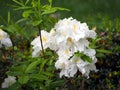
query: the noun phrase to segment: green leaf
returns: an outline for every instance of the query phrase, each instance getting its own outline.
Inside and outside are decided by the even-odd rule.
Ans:
[[[32,12],[33,14],[32,10],[27,10],[25,11],[24,11],[22,15],[24,18],[28,18],[29,17]]]
[[[53,73],[51,72],[45,71],[47,72],[42,72],[44,75],[49,76],[53,76]]]
[[[105,56],[104,53],[98,53],[97,52],[96,57],[104,57]]]
[[[32,7],[37,7],[38,6],[38,2],[37,2],[33,0],[32,3]]]
[[[84,54],[81,58],[85,61],[89,62],[90,64],[92,61],[92,60],[89,56],[85,55]]]
[[[63,85],[65,81],[63,80],[58,80],[50,83],[51,88],[56,87],[62,86]]]
[[[21,6],[24,6],[24,4],[16,0],[13,0],[14,2]]]
[[[15,23],[19,23],[27,20],[27,18],[23,18],[19,20]]]
[[[36,21],[38,20],[34,21],[33,20],[32,25],[35,26],[39,25],[42,21],[43,20]]]
[[[29,73],[31,71],[35,68],[36,68],[36,67],[40,62],[40,60],[36,60],[38,61],[35,61],[28,65],[27,70],[26,68],[25,73]]]
[[[41,61],[43,62],[40,64],[40,73],[43,69],[45,64],[46,64],[47,60],[46,59]]]
[[[89,62],[90,64],[92,61],[92,59],[88,56],[82,53],[78,52],[74,54],[78,57],[79,57],[85,61]]]
[[[26,0],[25,5],[29,3],[30,0]]]
[[[52,0],[48,0],[50,4],[51,7],[52,5]]]
[[[41,73],[39,74],[35,74],[31,75],[31,78],[36,79],[40,81],[48,80],[48,77],[44,75]]]
[[[82,53],[77,52],[76,51],[75,56],[80,57],[84,56],[83,55]]]
[[[59,7],[55,7],[59,10],[61,10],[64,11],[62,10],[71,11],[68,9]]]
[[[46,9],[42,14],[43,15],[47,14],[51,14],[57,11],[57,8],[48,8],[50,9]]]
[[[28,76],[23,76],[19,78],[18,81],[20,84],[26,84],[28,82],[29,78]]]
[[[24,10],[31,9],[33,7],[24,6],[22,7],[17,7],[13,10]]]
[[[97,52],[102,53],[111,54],[112,52],[108,50],[100,49],[96,49]]]
[[[8,24],[10,23],[10,19],[11,15],[10,17],[10,12],[8,12]]]
[[[40,0],[38,0],[38,7],[39,9],[41,4]]]

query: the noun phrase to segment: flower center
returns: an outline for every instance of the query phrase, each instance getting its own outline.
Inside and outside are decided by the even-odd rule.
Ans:
[[[68,49],[66,51],[65,49],[65,54],[69,55],[68,54],[70,53]]]
[[[70,44],[71,43],[73,42],[72,38],[69,37],[67,40]]]
[[[74,63],[76,63],[80,60],[76,59],[75,58]]]

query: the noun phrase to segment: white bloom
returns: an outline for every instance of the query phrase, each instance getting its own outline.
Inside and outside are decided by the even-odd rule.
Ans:
[[[31,43],[32,46],[33,44],[33,50],[34,50],[32,54],[33,57],[37,57],[42,49],[40,40],[40,36],[38,36],[38,37],[34,39]],[[47,32],[43,30],[41,30],[42,40],[43,48],[45,49],[49,47],[50,41],[50,34]]]
[[[69,70],[71,78],[72,77],[73,77],[75,73],[76,75],[77,70],[79,70],[82,74],[82,72],[84,68],[83,67],[88,64],[88,62],[84,62],[80,57],[74,56],[69,60],[71,61],[71,65]]]
[[[70,64],[69,60],[65,59],[61,57],[58,57],[60,58],[56,61],[55,66],[57,69],[61,69],[60,74],[60,79],[64,74],[64,76],[69,77],[68,68],[69,68],[69,64]]]
[[[70,68],[71,66],[70,73],[70,74],[73,78],[74,74],[76,74],[77,70],[76,72],[77,69],[84,75],[88,77],[89,77],[90,70],[91,71],[97,71],[95,64],[95,61],[93,61],[90,63],[83,60],[79,57],[75,56],[73,56],[70,60],[72,64],[71,64]]]
[[[96,52],[95,49],[87,48],[89,49],[85,49],[83,53],[90,57],[91,57],[95,56]]]
[[[8,76],[8,78],[5,78],[5,79],[1,86],[3,88],[7,88],[16,82],[16,77],[12,76]]]
[[[62,20],[61,20],[56,24],[54,28],[55,28],[56,32],[60,33],[59,34],[59,36],[63,36],[64,38],[69,37],[71,37],[76,41],[80,40],[78,39],[87,38],[93,38],[97,35],[96,34],[93,30],[89,30],[89,29],[86,23],[81,23],[75,19],[74,19],[71,17],[67,19],[66,18]]]
[[[56,35],[56,31],[53,29],[50,30],[50,34],[49,47],[50,49],[56,51],[59,49],[59,46],[57,42]]]
[[[1,28],[0,31],[0,40],[2,40],[2,38],[7,38],[8,36],[6,32],[4,32]]]
[[[91,38],[95,38],[96,36],[96,32],[92,30],[89,30],[87,35],[86,36],[86,37]]]
[[[6,47],[11,47],[12,45],[11,39],[9,38],[3,38],[1,41],[2,44]]]
[[[68,46],[63,46],[61,49],[61,46],[57,52],[58,56],[64,58],[64,59],[68,59],[72,56],[74,55],[74,49],[73,49]]]
[[[66,17],[65,19],[58,21],[58,22],[53,29],[51,29],[50,33],[47,32],[42,30],[41,33],[42,33],[42,37],[43,45],[44,49],[49,48],[54,51],[58,54],[58,59],[55,64],[55,67],[58,69],[60,69],[60,77],[64,76],[63,75],[67,77],[72,77],[79,71],[86,76],[89,77],[89,74],[91,70],[97,71],[96,68],[95,64],[97,60],[95,56],[96,52],[95,49],[90,48],[89,46],[90,42],[89,43],[88,38],[95,38],[96,34],[96,32],[92,30],[89,30],[89,28],[86,23],[82,23],[71,17],[67,19]],[[33,48],[34,50],[32,54],[33,54],[33,58],[34,57],[38,56],[41,50],[40,37],[38,37],[32,41]],[[86,60],[82,60],[82,57],[78,57],[74,55],[77,51],[78,52],[82,53],[86,55],[92,60],[91,63]]]
[[[1,48],[3,44],[7,49],[7,47],[11,47],[12,46],[12,42],[11,39],[10,39],[8,34],[2,30],[0,28],[0,48]]]
[[[85,48],[89,46],[89,41],[86,39],[81,39],[76,43],[75,44],[75,45],[77,49],[77,51],[80,51],[81,52],[85,50]]]
[[[94,63],[91,63],[87,65],[82,68],[82,72],[81,69],[79,69],[83,75],[85,75],[88,79],[89,77],[89,75],[90,71],[94,71],[97,72],[98,70],[97,71],[96,67]]]

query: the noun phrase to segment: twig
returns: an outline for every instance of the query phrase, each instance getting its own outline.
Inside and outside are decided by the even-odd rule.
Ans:
[[[45,58],[44,50],[43,45],[42,39],[41,30],[39,26],[38,25],[39,32],[40,40],[42,51],[42,57]]]

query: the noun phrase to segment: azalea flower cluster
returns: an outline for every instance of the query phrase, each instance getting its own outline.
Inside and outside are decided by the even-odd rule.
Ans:
[[[58,21],[58,22],[53,29],[52,28],[50,32],[47,32],[43,30],[41,30],[43,45],[44,49],[49,48],[52,50],[54,50],[58,55],[58,59],[55,64],[55,67],[58,69],[60,69],[60,77],[65,76],[69,78],[70,77],[74,77],[74,76],[78,71],[82,73],[84,75],[88,77],[91,70],[97,71],[95,64],[97,60],[95,56],[96,52],[95,49],[93,49],[89,47],[90,41],[88,41],[88,38],[94,39],[96,35],[96,32],[92,30],[89,30],[89,29],[86,23],[82,23],[71,17],[70,18],[66,18],[62,20]],[[32,46],[33,44],[33,51],[32,56],[35,57],[39,56],[40,51],[42,50],[40,42],[40,36],[36,37],[31,43]],[[81,53],[86,56],[90,58],[91,60],[90,62],[86,60],[83,60],[83,58],[80,58],[82,57],[75,54],[77,53]]]
[[[1,88],[8,88],[9,87],[16,82],[16,77],[12,76],[8,76],[8,77],[4,79],[4,81],[1,86]]]
[[[9,36],[6,32],[1,29],[0,30],[0,48],[4,45],[7,49],[7,47],[11,47],[12,46],[12,42],[10,38],[9,37]]]

